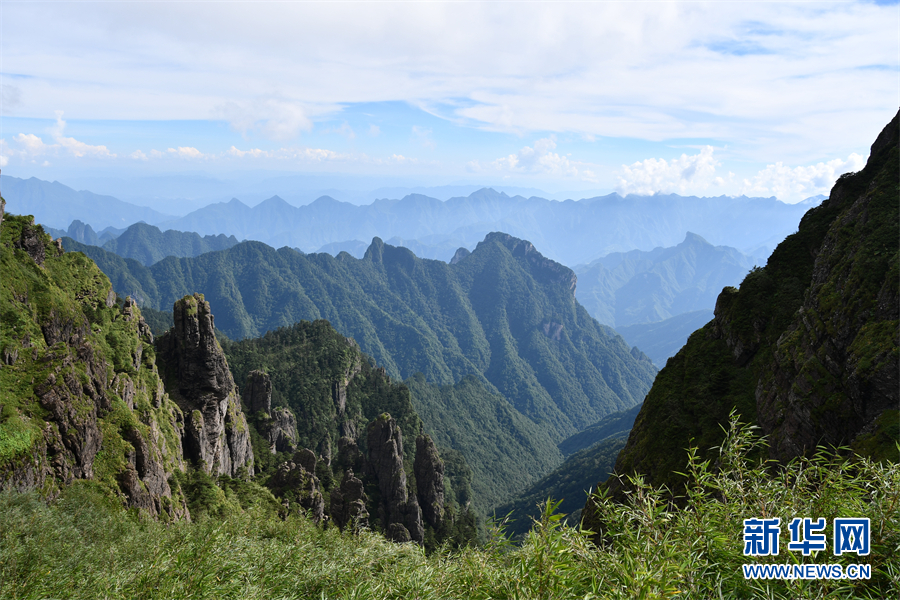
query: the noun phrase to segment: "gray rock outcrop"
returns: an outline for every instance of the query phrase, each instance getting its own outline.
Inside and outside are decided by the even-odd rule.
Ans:
[[[403,465],[403,446],[402,433],[396,421],[386,412],[369,424],[367,438],[369,455],[367,464],[370,475],[377,480],[381,498],[379,516],[386,535],[394,541],[401,542],[412,540],[420,544],[424,542],[424,529],[422,523],[422,513],[414,493],[410,494],[407,488],[407,479]]]
[[[325,504],[321,484],[315,473],[317,459],[314,453],[306,448],[296,452],[292,459],[281,464],[270,478],[268,485],[277,496],[291,498],[318,523],[324,519],[325,511]]]
[[[242,399],[245,407],[250,414],[254,414],[260,412],[271,413],[271,408],[272,386],[270,377],[266,372],[255,370],[249,373],[243,390]]]
[[[237,395],[237,391],[224,354],[215,337],[214,322],[209,305],[200,293],[178,300],[173,307],[174,328],[158,338],[156,345],[158,363],[171,398],[179,405],[185,416],[185,427],[182,441],[185,457],[194,461],[210,474],[236,476],[245,468],[248,475],[254,475],[253,458],[248,426]]]
[[[414,472],[416,479],[417,496],[424,520],[435,528],[438,528],[443,520],[445,495],[444,490],[444,465],[430,436],[420,434],[416,439],[416,454],[414,462]]]
[[[263,371],[254,370],[249,373],[242,396],[243,404],[255,419],[257,430],[266,439],[273,454],[280,452],[291,452],[297,449],[297,433],[296,420],[294,414],[286,408],[277,408],[273,410],[271,406],[272,390],[272,384],[269,375]]]
[[[344,474],[341,485],[331,491],[330,506],[330,514],[333,521],[342,531],[349,526],[352,531],[356,532],[368,526],[368,513],[366,506],[368,499],[365,493],[363,482],[355,476],[352,469],[348,469]]]

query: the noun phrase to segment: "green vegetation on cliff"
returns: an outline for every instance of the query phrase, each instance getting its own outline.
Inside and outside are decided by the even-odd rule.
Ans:
[[[136,306],[118,301],[108,279],[89,258],[77,253],[64,253],[31,218],[0,213],[0,409],[0,489],[38,490],[50,497],[58,494],[61,486],[78,479],[95,479],[110,495],[155,514],[176,518],[185,511],[177,488],[170,489],[166,474],[181,468],[179,424],[182,419],[180,410],[165,394],[156,371],[152,337]]]
[[[404,446],[405,460],[411,460],[415,450],[414,438],[422,432],[422,422],[412,404],[409,391],[405,386],[391,381],[382,370],[375,368],[355,344],[334,330],[326,320],[313,322],[305,321],[269,332],[262,337],[238,341],[226,341],[223,346],[232,373],[239,388],[244,389],[250,372],[256,370],[267,372],[272,382],[272,408],[288,407],[297,418],[298,448],[310,448],[321,454],[337,452],[341,429],[364,433],[367,424],[386,411],[397,421],[407,442]],[[358,440],[365,451],[365,435]],[[342,393],[344,406],[340,407]]]

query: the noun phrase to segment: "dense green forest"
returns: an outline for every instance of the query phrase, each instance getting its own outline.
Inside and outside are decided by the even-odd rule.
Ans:
[[[423,375],[419,374],[405,381],[412,396],[412,400],[428,431],[440,448],[448,448],[459,452],[465,459],[472,471],[473,505],[481,514],[489,514],[490,510],[499,503],[519,493],[540,476],[560,464],[562,457],[547,431],[530,421],[513,408],[503,397],[489,391],[477,378],[470,376],[452,386],[438,386],[426,382]]]

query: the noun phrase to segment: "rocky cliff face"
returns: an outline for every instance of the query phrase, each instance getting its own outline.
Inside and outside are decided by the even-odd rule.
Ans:
[[[154,364],[153,336],[131,299],[119,304],[108,280],[92,262],[79,253],[66,254],[30,218],[4,215],[0,235],[0,354],[4,358],[0,367],[0,489],[37,490],[50,497],[77,479],[94,479],[126,504],[169,519],[189,516],[179,489],[170,488],[169,475],[183,467],[180,439],[183,426],[182,412],[167,396]]]
[[[756,423],[768,437],[771,457],[782,461],[815,451],[816,446],[849,446],[862,454],[895,460],[900,400],[898,345],[900,334],[900,254],[898,250],[900,159],[898,148],[898,114],[874,143],[865,169],[840,177],[827,200],[803,216],[798,232],[783,240],[763,268],[752,271],[738,289],[726,288],[718,298],[714,321],[696,332],[658,375],[616,464],[616,473],[640,473],[653,483],[678,488],[677,471],[683,471],[688,445],[698,446],[701,457],[713,457],[709,450],[721,441],[721,428],[734,408],[745,422]],[[614,493],[621,492],[621,484],[612,477],[607,488]],[[592,525],[589,505],[585,512],[585,522]]]
[[[213,319],[209,305],[200,293],[178,300],[173,307],[174,328],[159,338],[156,345],[159,363],[170,393],[185,415],[183,442],[185,457],[201,465],[207,473],[236,476],[245,468],[248,475],[253,475],[253,456],[247,422],[238,399],[237,391],[224,354],[215,337]]]
[[[325,515],[325,503],[321,484],[316,474],[317,457],[310,449],[303,449],[294,454],[292,459],[281,464],[269,480],[268,486],[279,496],[286,499],[289,509],[292,502],[302,509],[316,522],[321,522]]]
[[[416,454],[414,464],[414,472],[416,479],[417,495],[425,521],[435,528],[439,527],[443,520],[443,513],[445,501],[444,486],[444,465],[430,436],[421,435],[416,437]]]
[[[332,519],[342,531],[349,526],[354,532],[368,527],[368,512],[366,506],[368,498],[364,490],[364,483],[355,476],[352,468],[345,471],[340,487],[331,491],[330,502],[330,514]]]
[[[424,531],[422,523],[422,514],[415,494],[409,494],[407,487],[407,479],[403,466],[403,445],[402,432],[394,419],[387,414],[383,414],[369,424],[367,437],[369,454],[368,467],[370,475],[377,481],[381,497],[379,509],[379,515],[387,536],[396,542],[415,541],[421,544],[424,540]]]
[[[292,412],[285,408],[278,408],[273,411],[271,404],[272,396],[272,383],[268,374],[257,370],[250,372],[247,378],[242,396],[243,404],[252,416],[256,427],[260,435],[268,442],[271,453],[286,452],[293,452],[297,446],[297,437],[296,420]]]

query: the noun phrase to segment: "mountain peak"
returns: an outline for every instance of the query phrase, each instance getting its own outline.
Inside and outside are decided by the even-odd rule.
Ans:
[[[681,245],[698,245],[707,246],[711,244],[701,236],[692,232],[688,231],[685,236],[685,238]]]
[[[275,195],[263,201],[258,204],[257,207],[290,207],[291,205],[277,195]]]
[[[486,235],[485,239],[476,246],[475,253],[493,243],[501,245],[508,249],[514,258],[523,259],[530,265],[533,275],[551,281],[564,284],[574,295],[578,278],[571,269],[544,256],[537,250],[531,242],[517,238],[509,234],[501,232],[492,232]]]
[[[382,239],[376,236],[373,239],[369,247],[366,251],[364,256],[364,260],[369,260],[374,263],[382,263],[385,245]]]

